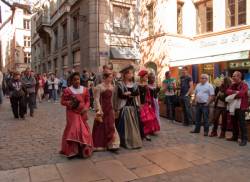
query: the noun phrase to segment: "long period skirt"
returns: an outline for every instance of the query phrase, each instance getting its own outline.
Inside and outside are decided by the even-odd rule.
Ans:
[[[112,96],[112,91],[110,90],[105,90],[107,91],[103,91],[100,95],[100,102],[102,109],[103,113],[102,122],[96,121],[95,120],[92,132],[94,146],[95,150],[114,149],[118,149],[120,145],[120,141],[119,136],[115,127],[115,117],[113,109],[111,100]]]
[[[93,145],[91,133],[89,127],[87,123],[87,116],[76,113],[70,110],[67,110],[66,117],[67,117],[67,121],[66,128],[65,128],[62,140],[62,148],[60,153],[65,155],[68,157],[72,157],[78,155],[85,157],[90,157],[93,151]]]
[[[130,149],[134,149],[141,148],[142,146],[142,142],[140,130],[140,126],[138,114],[137,109],[133,106],[125,106],[120,112],[119,120],[117,126],[117,130],[119,134],[121,143],[122,146],[127,148]]]

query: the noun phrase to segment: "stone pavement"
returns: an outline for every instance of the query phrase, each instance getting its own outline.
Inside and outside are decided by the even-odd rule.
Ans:
[[[220,139],[204,137],[202,135],[196,135],[188,134],[192,127],[184,127],[178,124],[170,122],[162,118],[162,129],[158,136],[153,137],[151,142],[144,142],[144,147],[139,150],[131,150],[121,149],[119,156],[108,152],[98,152],[88,159],[75,159],[69,160],[58,154],[60,147],[61,136],[65,125],[65,115],[64,110],[59,104],[49,103],[42,103],[36,113],[35,118],[28,118],[25,121],[12,119],[12,115],[9,108],[9,103],[5,102],[0,108],[0,182],[83,182],[94,181],[107,182],[114,181],[157,182],[161,181],[180,182],[214,182],[229,181],[248,182],[250,178],[249,167],[250,169],[250,144],[246,147],[240,147],[235,143],[228,142]],[[94,118],[91,113],[89,118]],[[90,119],[90,124],[92,124],[92,119]]]

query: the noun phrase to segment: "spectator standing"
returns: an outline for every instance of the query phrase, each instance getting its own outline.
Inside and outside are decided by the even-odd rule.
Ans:
[[[214,114],[214,120],[213,129],[210,135],[210,137],[214,137],[218,135],[217,132],[219,123],[220,115],[222,118],[221,131],[219,139],[220,138],[225,138],[225,134],[227,129],[227,113],[228,115],[227,108],[227,104],[225,100],[226,96],[227,96],[226,93],[227,89],[231,86],[231,80],[229,77],[225,77],[223,80],[223,82],[220,87],[219,86],[217,93],[215,90],[216,95],[215,99]]]
[[[176,120],[175,119],[175,106],[176,92],[175,94],[176,86],[176,82],[175,78],[172,78],[171,75],[170,71],[166,71],[168,72],[165,72],[165,80],[163,82],[163,87],[165,94],[165,102],[167,106],[167,110],[166,111],[168,118],[169,119],[172,121]]]
[[[56,77],[54,73],[51,73],[50,78],[48,80],[48,89],[50,94],[49,99],[53,99],[54,102],[57,100],[58,96],[57,92],[58,94],[59,83],[59,79],[57,78]]]
[[[240,129],[241,137],[241,141],[238,145],[243,146],[247,145],[247,127],[245,119],[245,112],[248,108],[248,85],[242,80],[242,76],[241,72],[237,71],[236,70],[233,74],[232,79],[233,79],[233,83],[226,92],[229,96],[232,96],[233,94],[234,100],[240,101],[240,107],[235,109],[234,115],[231,116],[232,121],[233,125],[233,134],[232,138],[228,139],[231,141],[238,141],[239,133],[239,127]]]
[[[65,75],[61,78],[60,83],[62,91],[63,92],[68,86],[67,80]]]
[[[184,119],[184,126],[188,126],[188,125],[192,124],[192,114],[190,100],[190,95],[192,94],[193,88],[193,83],[192,78],[188,73],[188,69],[187,67],[183,67],[182,70],[182,76],[180,78],[180,96],[181,104],[183,109]]]
[[[201,119],[203,115],[204,127],[204,136],[208,136],[209,128],[209,106],[212,101],[213,101],[214,97],[214,90],[213,86],[209,83],[208,82],[208,78],[209,78],[207,74],[202,74],[201,77],[201,82],[196,86],[195,91],[195,97],[196,109],[195,128],[191,133],[200,133],[201,123]]]
[[[87,88],[88,86],[89,77],[89,73],[85,70],[83,70],[83,73],[81,77],[81,85]]]
[[[25,72],[25,74],[23,78],[22,79],[22,83],[26,90],[27,90],[27,94],[25,99],[26,105],[28,104],[30,111],[30,116],[33,117],[34,115],[35,100],[36,98],[35,91],[36,81],[34,77],[33,77],[31,73],[31,69],[29,68],[27,68]],[[26,111],[27,113],[27,110]]]

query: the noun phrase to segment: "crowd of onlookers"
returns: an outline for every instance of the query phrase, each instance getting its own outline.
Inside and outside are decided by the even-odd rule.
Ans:
[[[204,132],[204,136],[214,137],[218,136],[218,127],[221,117],[221,130],[219,138],[225,138],[229,123],[232,124],[233,137],[226,139],[230,141],[238,141],[238,137],[241,139],[240,146],[245,146],[248,140],[247,133],[247,126],[245,118],[245,114],[248,110],[249,100],[248,98],[249,90],[247,83],[243,80],[243,76],[241,72],[235,71],[231,77],[224,77],[221,84],[216,87],[209,83],[209,76],[206,74],[201,74],[199,83],[195,87],[191,77],[188,73],[188,67],[182,67],[182,74],[180,78],[179,95],[176,90],[177,90],[176,79],[172,78],[170,71],[165,73],[166,78],[163,82],[166,97],[167,111],[169,119],[174,120],[175,116],[175,107],[177,102],[182,106],[184,117],[184,125],[187,126],[193,123],[191,95],[194,94],[193,105],[195,105],[195,115],[194,113],[195,126],[191,133],[200,133],[201,126],[203,120]],[[209,134],[209,116],[212,116],[213,126],[212,130]],[[213,108],[213,115],[210,115],[209,111],[212,106]]]
[[[245,118],[245,113],[248,109],[248,85],[244,82],[242,73],[236,70],[231,77],[224,77],[220,86],[216,87],[209,83],[209,76],[203,73],[200,77],[200,82],[194,86],[192,78],[188,73],[188,68],[183,66],[178,86],[176,79],[171,76],[171,72],[167,70],[161,89],[165,95],[166,110],[168,119],[175,121],[175,108],[178,104],[182,107],[184,118],[184,125],[187,126],[193,124],[193,120],[195,120],[195,128],[190,133],[200,133],[202,122],[204,127],[204,136],[208,136],[213,137],[218,136],[218,127],[221,120],[221,131],[218,138],[225,138],[229,121],[231,121],[233,134],[229,141],[238,141],[239,135],[241,140],[240,145],[243,146],[247,144],[247,128]],[[20,118],[24,119],[28,109],[31,117],[34,117],[34,110],[37,106],[37,102],[47,101],[50,102],[57,102],[63,91],[71,85],[69,77],[73,73],[70,72],[59,79],[54,73],[35,74],[29,67],[23,72],[9,72],[4,74],[0,71],[0,103],[2,103],[3,95],[9,96],[13,112],[15,118]],[[102,67],[102,71],[98,73],[90,73],[85,70],[80,74],[80,85],[88,89],[88,91],[90,98],[90,109],[94,110],[94,90],[96,86],[102,83],[104,74],[110,74],[110,70],[112,70],[112,84],[117,85],[123,78],[121,73],[113,72],[113,68],[112,64],[107,64]],[[211,132],[209,132],[209,111],[212,105],[214,109],[213,116],[213,127]],[[195,114],[193,118],[192,109],[191,96],[194,95],[193,103],[195,106]],[[155,97],[158,97],[159,92],[157,92]],[[134,77],[132,77],[133,81],[134,83]]]

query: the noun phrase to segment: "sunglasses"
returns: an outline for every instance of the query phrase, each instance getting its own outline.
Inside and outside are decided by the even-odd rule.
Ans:
[[[203,79],[208,79],[204,77],[205,78],[200,78]]]

